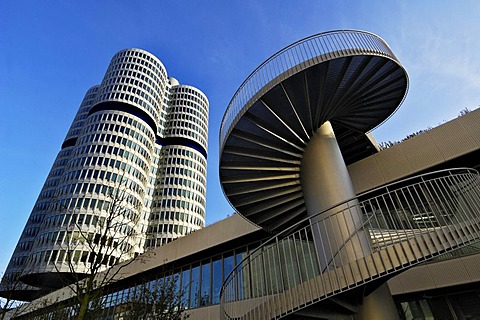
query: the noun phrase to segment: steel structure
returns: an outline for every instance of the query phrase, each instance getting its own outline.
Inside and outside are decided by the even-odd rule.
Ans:
[[[478,218],[479,181],[477,172],[455,173],[430,181],[404,182],[395,193],[388,189],[380,195],[356,195],[346,166],[379,151],[367,133],[383,122],[395,112],[405,97],[408,87],[408,77],[403,67],[385,42],[376,35],[361,31],[342,30],[318,34],[299,41],[278,52],[256,69],[237,90],[228,107],[222,122],[220,136],[220,178],[225,195],[238,212],[254,223],[277,235],[240,263],[224,283],[221,299],[221,316],[225,319],[277,319],[329,298],[337,306],[323,317],[335,317],[339,306],[357,314],[357,319],[395,319],[396,311],[387,287],[383,283],[392,275],[414,264],[479,239]],[[344,291],[349,291],[352,296],[345,298]],[[356,305],[347,307],[347,300]]]
[[[290,227],[267,241],[237,265],[224,284],[221,296],[222,319],[278,319],[315,303],[393,275],[420,262],[475,242],[480,238],[480,177],[477,171],[469,169],[453,169],[423,175],[398,182],[367,192],[356,197],[364,200],[327,216],[322,215],[333,208],[350,203],[353,198],[317,214],[320,218],[314,223],[308,223],[310,218]],[[338,221],[350,221],[359,210],[363,213],[364,221],[349,232],[351,236],[337,249],[333,249],[336,245],[335,241],[329,240],[318,242],[314,235],[330,227],[339,228]],[[340,253],[350,242],[367,240],[370,244],[369,252],[357,252],[351,261],[342,260]],[[324,256],[332,256],[328,261],[323,260]]]
[[[304,152],[310,140],[319,127],[329,120],[332,125],[346,165],[378,151],[365,133],[377,126],[393,113],[404,99],[408,85],[408,79],[405,71],[385,42],[376,35],[359,31],[336,31],[316,35],[297,42],[275,54],[255,70],[244,82],[237,91],[229,104],[221,125],[220,140],[220,177],[224,192],[232,205],[243,215],[255,223],[269,230],[277,231],[304,218],[307,214],[300,179],[300,167]]]

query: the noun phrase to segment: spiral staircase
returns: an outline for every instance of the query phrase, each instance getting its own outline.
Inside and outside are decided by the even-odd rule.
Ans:
[[[469,169],[455,169],[422,175],[379,188],[360,195],[356,195],[346,166],[379,151],[367,133],[382,123],[396,111],[405,98],[409,83],[406,71],[384,40],[371,33],[352,29],[321,33],[298,41],[271,56],[247,77],[232,98],[222,121],[220,136],[220,179],[224,193],[232,205],[243,217],[275,235],[238,264],[223,284],[220,305],[222,319],[278,319],[331,303],[346,307],[348,313],[357,314],[359,319],[372,319],[367,314],[386,299],[390,301],[390,307],[382,311],[374,310],[376,319],[394,318],[395,308],[389,292],[382,289],[389,278],[420,262],[467,245],[479,240],[480,178],[476,171]],[[336,318],[335,310],[326,318]],[[354,301],[349,307],[346,302]]]

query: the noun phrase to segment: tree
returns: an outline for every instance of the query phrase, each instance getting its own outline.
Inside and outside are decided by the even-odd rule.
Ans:
[[[466,107],[462,109],[459,113],[458,117],[464,116],[464,115],[468,114],[471,110]]]
[[[0,320],[5,319],[7,312],[11,311],[10,315],[14,315],[16,309],[24,303],[15,299],[17,291],[21,289],[24,285],[19,279],[19,274],[16,273],[8,275],[2,275],[1,280],[1,289],[3,298],[0,298]]]
[[[132,262],[134,257],[139,253],[135,251],[137,240],[138,230],[141,217],[141,202],[136,199],[126,180],[122,176],[120,186],[110,187],[103,187],[104,193],[103,203],[99,211],[93,214],[91,220],[87,222],[85,216],[81,220],[79,212],[66,212],[72,216],[72,222],[69,226],[64,241],[60,251],[65,257],[63,264],[68,265],[68,271],[62,281],[73,291],[76,301],[76,318],[79,320],[95,318],[97,313],[103,309],[102,298],[104,288],[114,281],[115,277],[122,269]],[[61,269],[62,265],[54,265],[59,274],[65,274]],[[79,272],[78,263],[82,263],[86,266]],[[130,260],[114,268],[110,268],[114,265],[126,260]]]
[[[130,292],[129,297],[123,305],[122,320],[149,320],[153,319],[166,320],[183,320],[188,318],[189,316],[185,311],[186,308],[184,296],[185,290],[178,286],[178,278],[170,276],[154,281],[144,281],[145,283],[138,286]]]
[[[58,298],[53,301],[47,297],[42,297],[44,298],[39,299],[38,307],[43,311],[35,315],[35,319],[40,320],[61,320],[70,319],[70,315],[67,308],[65,308],[63,304],[58,302]]]

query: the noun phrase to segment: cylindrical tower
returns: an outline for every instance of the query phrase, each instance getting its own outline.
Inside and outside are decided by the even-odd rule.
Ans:
[[[181,84],[174,78],[169,78],[163,64],[153,55],[141,49],[125,49],[114,55],[101,84],[89,90],[73,122],[17,246],[4,279],[17,279],[19,275],[24,284],[11,290],[2,283],[0,294],[12,291],[18,292],[15,298],[31,301],[39,291],[39,287],[49,290],[62,286],[73,280],[72,271],[79,275],[91,273],[94,265],[100,265],[98,272],[124,260],[130,259],[149,248],[155,247],[203,227],[205,223],[206,168],[208,124],[208,99],[199,89]]]
[[[147,247],[155,247],[168,242],[205,226],[206,186],[206,170],[208,130],[208,101],[206,97],[200,90],[188,85],[180,85],[176,79],[170,78],[171,85],[169,98],[168,119],[164,133],[160,137],[158,142],[162,145],[157,150],[158,169],[156,173],[156,185],[151,210],[151,215],[147,237]]]
[[[144,205],[144,196],[147,186],[147,179],[152,160],[161,106],[166,88],[166,72],[160,61],[150,53],[137,49],[127,49],[119,52],[113,57],[103,80],[98,89],[97,96],[76,136],[67,135],[66,143],[73,146],[71,158],[56,190],[51,210],[43,222],[30,255],[22,281],[36,285],[46,285],[54,288],[63,285],[65,280],[60,280],[58,275],[69,275],[72,263],[77,273],[88,273],[93,263],[100,260],[104,269],[120,261],[131,259],[135,254],[143,251],[144,237],[142,233],[146,227],[148,217]]]

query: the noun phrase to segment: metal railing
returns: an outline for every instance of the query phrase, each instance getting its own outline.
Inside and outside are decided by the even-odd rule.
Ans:
[[[277,319],[309,305],[379,278],[384,277],[436,256],[470,244],[480,239],[480,177],[477,171],[470,169],[450,169],[427,174],[400,181],[365,193],[341,203],[295,225],[268,240],[237,265],[224,282],[221,293],[220,309],[222,319]],[[342,236],[343,242],[328,236],[341,229],[339,225],[343,220],[348,227],[360,211],[364,220]]]
[[[281,81],[302,70],[324,61],[352,55],[361,54],[377,55],[389,58],[400,64],[398,60],[383,39],[374,34],[363,31],[349,30],[339,30],[316,34],[298,41],[290,45],[273,55],[252,72],[240,86],[232,98],[223,117],[220,132],[220,147],[222,151],[226,139],[236,122],[249,108],[253,98],[268,91]]]

